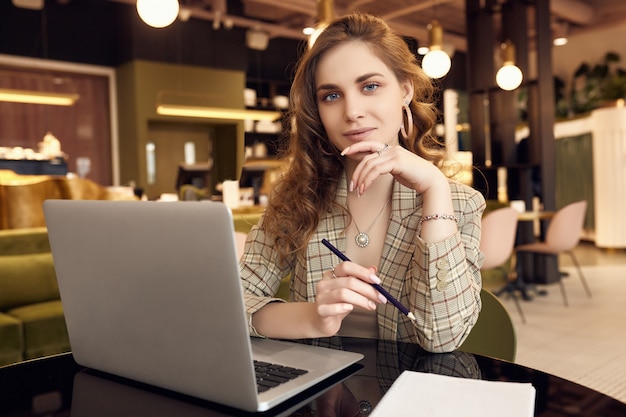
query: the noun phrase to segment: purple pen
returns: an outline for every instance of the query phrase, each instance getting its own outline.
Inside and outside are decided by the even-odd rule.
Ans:
[[[413,313],[411,312],[403,305],[396,299],[386,290],[381,286],[377,284],[370,284],[375,288],[390,302],[402,312],[406,316],[411,320],[415,321],[416,319]],[[322,243],[328,248],[343,261],[351,261],[348,257],[340,251],[327,240],[322,238]]]

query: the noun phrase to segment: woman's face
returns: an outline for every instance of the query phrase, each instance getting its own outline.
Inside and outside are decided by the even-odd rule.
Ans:
[[[392,145],[397,144],[398,133],[402,122],[402,105],[408,98],[412,98],[413,88],[409,82],[400,83],[391,70],[372,52],[367,44],[356,41],[343,44],[328,51],[319,62],[316,73],[316,86],[317,102],[322,123],[330,140],[340,151],[356,142],[367,140]]]

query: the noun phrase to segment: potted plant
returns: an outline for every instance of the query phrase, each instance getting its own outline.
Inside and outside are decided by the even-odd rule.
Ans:
[[[592,66],[585,62],[580,65],[574,73],[570,88],[569,107],[570,113],[576,114],[585,113],[602,106],[612,103],[616,100],[626,98],[626,70],[616,67],[622,58],[616,52],[608,52],[602,61]],[[562,102],[560,106],[562,112]]]

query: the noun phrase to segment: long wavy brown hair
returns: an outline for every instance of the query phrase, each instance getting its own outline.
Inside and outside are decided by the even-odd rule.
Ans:
[[[356,13],[335,20],[321,33],[311,48],[303,54],[298,63],[290,94],[291,104],[289,118],[289,138],[281,155],[290,160],[289,169],[274,186],[263,225],[265,232],[274,238],[279,258],[284,261],[293,254],[304,254],[309,240],[316,229],[322,214],[332,210],[339,181],[344,170],[343,158],[328,138],[319,115],[316,94],[316,71],[321,58],[331,49],[346,42],[363,41],[392,71],[400,82],[411,80],[415,91],[410,106],[414,127],[412,136],[405,139],[399,134],[400,145],[441,167],[445,155],[439,140],[430,133],[436,122],[437,112],[434,103],[435,86],[424,73],[403,39],[392,32],[384,21],[371,15]]]

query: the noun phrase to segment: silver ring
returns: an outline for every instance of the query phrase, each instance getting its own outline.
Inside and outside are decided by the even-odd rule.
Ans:
[[[379,157],[381,156],[383,152],[387,150],[389,148],[389,144],[386,143],[383,147],[383,148],[380,149],[376,151]]]
[[[332,271],[332,278],[336,279],[337,277],[334,270],[334,268],[333,266],[331,273]]]

